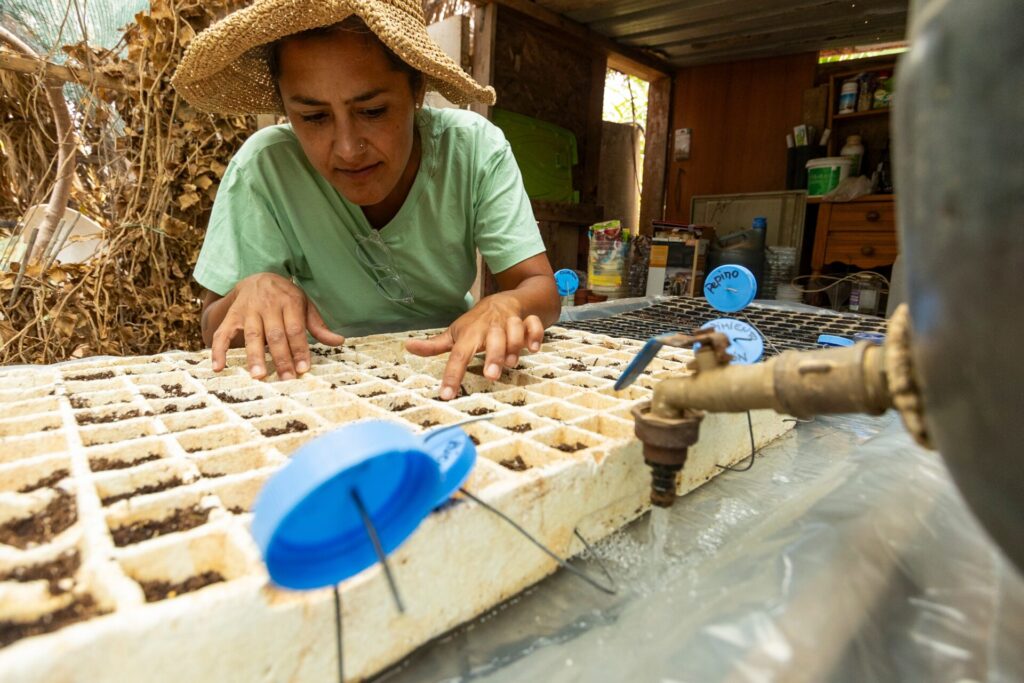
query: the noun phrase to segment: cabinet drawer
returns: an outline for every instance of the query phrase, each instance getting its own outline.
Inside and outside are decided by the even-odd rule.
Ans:
[[[824,263],[841,262],[856,265],[863,268],[867,268],[890,264],[895,260],[898,250],[895,232],[850,232],[831,232],[828,237],[825,253]]]
[[[829,231],[895,231],[895,210],[894,203],[890,201],[884,202],[871,202],[837,203],[832,205],[829,223]]]

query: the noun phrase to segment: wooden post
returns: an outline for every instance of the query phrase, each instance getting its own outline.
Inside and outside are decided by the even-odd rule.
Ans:
[[[664,218],[665,187],[669,144],[669,128],[670,122],[673,80],[669,76],[650,82],[649,94],[643,181],[640,212],[640,234],[652,235],[651,222]]]

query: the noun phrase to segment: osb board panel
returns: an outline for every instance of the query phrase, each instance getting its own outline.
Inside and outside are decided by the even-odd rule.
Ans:
[[[597,168],[600,153],[601,117],[599,101],[603,98],[604,57],[580,41],[507,8],[502,8],[497,21],[492,79],[497,95],[497,107],[559,125],[576,135],[580,161],[574,169],[573,183],[583,203],[593,202],[596,196]]]
[[[330,590],[295,593],[271,585],[249,531],[251,508],[261,487],[302,443],[339,425],[367,419],[386,419],[418,431],[488,413],[493,419],[464,427],[479,444],[476,467],[464,486],[507,514],[557,552],[570,555],[581,550],[572,530],[598,540],[643,512],[648,505],[650,476],[631,428],[630,409],[649,398],[655,381],[684,370],[691,353],[667,348],[629,389],[616,393],[612,382],[643,344],[592,333],[552,328],[540,352],[525,356],[497,382],[484,381],[476,364],[463,382],[464,396],[445,404],[436,400],[445,358],[420,359],[403,353],[404,334],[351,339],[341,350],[316,347],[312,370],[297,380],[258,382],[245,373],[243,349],[232,351],[228,370],[213,374],[207,354],[169,353],[156,356],[93,360],[72,365],[0,370],[0,677],[6,683],[141,681],[207,683],[336,680],[333,601]],[[369,569],[341,584],[346,677],[360,680],[397,661],[417,647],[502,602],[555,570],[555,564],[500,520],[470,501],[460,499],[432,513],[391,559],[408,611],[397,615],[379,568]],[[745,415],[708,416],[677,487],[680,494],[689,491],[750,453]],[[789,428],[777,414],[755,412],[753,429],[761,445]]]
[[[670,160],[666,177],[667,191],[667,220],[690,223],[690,202],[695,195],[776,191],[785,189],[786,157],[785,135],[801,122],[804,91],[815,84],[817,53],[805,53],[791,56],[685,68],[677,73],[671,130],[692,128],[691,158],[683,161]]]

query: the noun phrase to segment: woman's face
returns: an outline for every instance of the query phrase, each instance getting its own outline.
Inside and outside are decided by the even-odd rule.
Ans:
[[[423,92],[413,95],[407,74],[395,69],[372,36],[340,30],[328,35],[285,41],[279,48],[279,88],[284,107],[304,152],[311,163],[346,199],[362,207],[397,211],[407,195],[418,168],[419,155],[414,153],[414,117],[417,104],[422,101]]]

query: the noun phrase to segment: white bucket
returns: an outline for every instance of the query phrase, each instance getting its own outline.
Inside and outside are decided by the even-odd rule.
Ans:
[[[849,176],[852,165],[852,159],[845,157],[826,157],[809,160],[806,165],[808,172],[808,197],[821,197],[837,187],[842,180]]]

